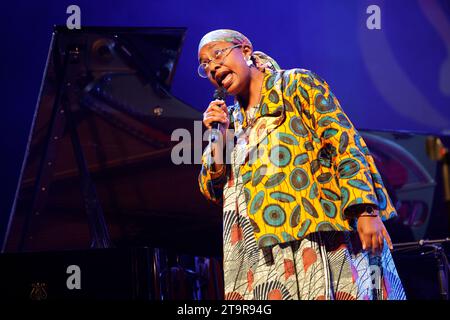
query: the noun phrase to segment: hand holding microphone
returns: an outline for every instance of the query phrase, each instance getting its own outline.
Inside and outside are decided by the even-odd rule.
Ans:
[[[212,129],[210,142],[211,148],[211,152],[209,156],[212,158],[210,162],[211,168],[214,171],[220,171],[223,166],[223,152],[226,141],[226,132],[230,124],[228,114],[228,110],[225,101],[225,90],[222,88],[218,88],[214,94],[214,100],[209,105],[207,109],[204,113],[203,122],[208,129]],[[216,143],[220,141],[220,134],[222,137],[222,144]]]
[[[209,105],[207,109],[203,115],[203,122],[207,129],[212,129],[211,142],[215,143],[219,140],[217,136],[218,132],[222,133],[223,143],[225,143],[226,135],[226,131],[229,127],[229,123],[228,110],[225,101],[225,90],[222,88],[220,88],[215,91],[214,95],[214,99]]]

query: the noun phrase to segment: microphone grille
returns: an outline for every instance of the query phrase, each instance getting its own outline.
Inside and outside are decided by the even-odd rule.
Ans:
[[[223,87],[219,87],[221,88],[216,89],[214,93],[213,98],[219,100],[225,100],[226,96],[226,91]]]

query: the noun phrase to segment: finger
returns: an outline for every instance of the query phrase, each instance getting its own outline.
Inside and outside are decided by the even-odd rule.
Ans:
[[[211,102],[213,102],[219,104],[225,104],[225,101],[220,99],[216,99]]]
[[[228,114],[228,108],[226,104],[225,105],[225,101],[220,107],[221,107],[221,110],[227,114]]]
[[[229,113],[228,108],[225,102],[220,100],[217,100],[217,103],[213,105],[212,109],[213,108],[215,110],[219,110],[227,114]]]
[[[206,126],[208,126],[212,125],[213,122],[218,122],[225,125],[228,123],[228,119],[226,116],[218,115],[213,115],[215,116],[211,116],[204,120]]]
[[[213,100],[209,103],[212,104],[224,104],[225,102],[225,101],[220,99],[217,99]]]
[[[385,238],[390,249],[391,250],[393,250],[393,246],[392,241],[385,227],[384,226],[382,231],[384,238]]]
[[[228,111],[227,113],[226,108],[225,106],[225,110],[217,106],[211,108],[209,108],[205,111],[205,115],[207,112],[208,114],[213,113],[217,113],[225,115],[228,115]]]
[[[373,255],[377,255],[379,248],[378,238],[377,235],[373,235],[372,238],[372,253]]]
[[[227,121],[226,117],[220,116],[209,116],[205,121],[205,123],[208,125],[210,125],[214,122],[219,122],[225,124]]]
[[[379,252],[377,253],[382,254],[384,247],[384,238],[382,234],[381,233],[377,236],[378,240],[379,248]]]
[[[371,244],[371,240],[370,236],[366,235],[363,235],[362,238],[363,250],[370,250],[372,245]]]
[[[216,110],[212,110],[214,111],[206,112],[204,114],[204,118],[205,120],[211,117],[219,117],[228,118],[228,115],[225,113],[221,111]]]
[[[220,108],[221,110],[223,106],[226,106],[225,101],[221,100],[213,100],[215,101],[211,101],[207,109],[207,110],[210,109],[215,109]]]
[[[220,109],[213,109],[205,111],[204,115],[206,116],[207,115],[218,115],[216,116],[220,115],[223,116],[228,117],[228,113],[227,113]]]
[[[212,112],[212,111],[220,113],[228,116],[228,110],[226,105],[224,105],[220,106],[216,105],[211,108],[212,109],[206,110],[211,112]]]

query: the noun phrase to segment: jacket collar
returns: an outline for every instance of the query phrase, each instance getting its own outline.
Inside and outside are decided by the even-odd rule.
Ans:
[[[245,112],[236,99],[233,108],[233,119],[236,129],[239,125],[247,132],[249,141],[247,146],[248,150],[258,146],[261,141],[284,121],[285,117],[285,110],[283,96],[282,79],[284,71],[273,71],[266,68],[262,86],[259,107],[255,115],[255,120],[252,127],[247,129],[247,121]]]
[[[255,115],[255,121],[261,117],[277,117],[284,114],[283,99],[281,84],[282,71],[273,71],[269,69],[265,69],[264,74],[261,91],[261,95],[258,108]],[[239,121],[243,128],[247,128],[248,124],[245,110],[244,110],[235,97],[235,102],[232,109],[233,114],[238,117],[234,117],[234,121]]]

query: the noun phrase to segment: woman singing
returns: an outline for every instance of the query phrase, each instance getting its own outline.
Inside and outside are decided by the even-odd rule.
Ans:
[[[276,62],[264,53],[253,50],[252,43],[242,34],[236,31],[224,29],[210,32],[201,39],[198,52],[200,76],[207,78],[217,88],[221,88],[234,97],[234,104],[228,107],[223,100],[213,100],[205,111],[203,123],[209,130],[214,122],[220,123],[221,138],[209,144],[204,153],[199,180],[200,189],[207,199],[223,206],[223,256],[225,291],[225,299],[405,299],[405,294],[391,255],[392,242],[382,221],[396,216],[396,212],[366,144],[345,114],[337,99],[325,81],[312,72],[304,69],[281,70]],[[229,164],[225,158],[225,141],[233,143]]]

